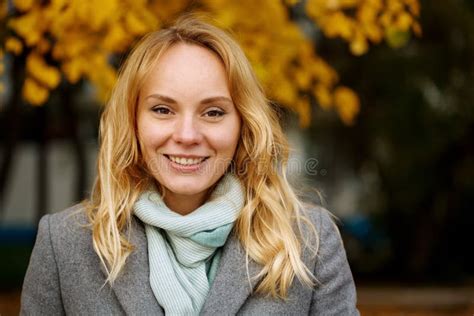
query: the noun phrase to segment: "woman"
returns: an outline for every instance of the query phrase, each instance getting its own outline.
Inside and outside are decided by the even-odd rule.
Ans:
[[[266,99],[241,48],[222,30],[191,17],[178,20],[172,27],[149,34],[138,44],[122,67],[116,86],[103,114],[100,127],[101,143],[98,161],[98,174],[91,199],[66,211],[44,217],[40,222],[38,235],[24,283],[22,297],[22,314],[165,314],[176,315],[219,314],[286,314],[357,315],[354,284],[339,234],[329,215],[321,208],[304,208],[285,178],[288,146],[276,116]]]

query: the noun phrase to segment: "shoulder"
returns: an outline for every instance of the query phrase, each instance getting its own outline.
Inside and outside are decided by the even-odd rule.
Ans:
[[[49,226],[51,233],[55,233],[63,235],[70,233],[77,233],[84,232],[84,228],[88,225],[88,221],[85,206],[81,203],[79,203],[62,211],[45,215],[40,222],[40,226],[45,225]]]
[[[356,292],[353,277],[347,259],[342,239],[335,221],[335,217],[325,208],[318,206],[307,209],[304,213],[307,219],[313,224],[317,234],[316,242],[311,245],[316,245],[317,251],[317,255],[311,252],[310,266],[313,270],[313,274],[316,279],[316,284],[311,307],[310,314],[353,315],[359,315],[356,306]]]
[[[45,215],[40,221],[38,229],[38,239],[47,235],[54,250],[58,251],[68,250],[72,251],[77,250],[83,245],[90,245],[92,240],[91,231],[89,227],[85,208],[83,204],[77,204],[67,209],[56,213],[54,213]]]
[[[312,205],[308,206],[303,210],[303,214],[308,217],[311,221],[319,227],[329,226],[333,226],[334,224],[334,220],[335,216],[331,214],[331,212],[325,208],[319,205]]]
[[[301,213],[302,213],[302,233],[306,236],[311,235],[313,231],[316,233],[317,243],[321,242],[326,237],[334,235],[335,239],[340,239],[340,236],[338,228],[336,224],[336,217],[330,211],[323,207],[318,205],[309,205],[304,208]]]
[[[336,221],[336,217],[329,212],[326,208],[319,206],[311,206],[302,211],[303,218],[301,228],[304,247],[303,257],[305,262],[309,263],[307,267],[312,267],[316,270],[320,268],[326,269],[332,266],[345,266],[347,262],[344,246]],[[317,274],[325,273],[322,271],[316,271]]]
[[[83,225],[88,223],[86,213],[85,207],[83,203],[79,203],[66,209],[62,211],[45,215],[42,220],[46,220],[50,223],[57,225],[59,225],[64,228],[72,226],[75,226],[75,224],[79,224]]]

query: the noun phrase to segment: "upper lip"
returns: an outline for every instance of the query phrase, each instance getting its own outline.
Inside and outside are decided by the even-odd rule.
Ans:
[[[209,156],[202,155],[198,155],[180,154],[165,154],[163,155],[177,157],[182,158],[193,159],[197,159],[209,157]]]

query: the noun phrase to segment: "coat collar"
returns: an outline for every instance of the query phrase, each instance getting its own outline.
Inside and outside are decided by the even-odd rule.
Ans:
[[[247,271],[247,263],[245,251],[242,247],[236,235],[232,233],[224,246],[221,259],[217,273],[204,305],[201,311],[201,315],[235,315],[239,310],[260,280],[260,278],[254,278],[260,272],[261,267],[253,261],[249,259]]]
[[[147,241],[144,227],[142,222],[137,219],[133,216],[129,239],[135,249],[128,258],[123,270],[113,285],[112,288],[120,304],[126,315],[150,314],[151,315],[164,315],[164,311],[155,299],[149,280],[149,265],[148,258]],[[103,272],[105,272],[101,264]]]
[[[222,255],[215,278],[201,312],[201,315],[232,314],[236,314],[253,290],[259,279],[250,277],[257,275],[261,267],[250,259],[247,272],[246,254],[237,237],[232,232],[223,248]],[[164,315],[164,311],[157,302],[150,285],[149,278],[149,269],[147,241],[143,223],[133,216],[130,239],[135,248],[129,257],[122,273],[112,287],[118,300],[126,314],[145,314]]]

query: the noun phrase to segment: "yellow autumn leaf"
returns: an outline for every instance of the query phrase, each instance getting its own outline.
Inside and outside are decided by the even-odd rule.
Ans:
[[[77,83],[82,76],[83,73],[83,69],[82,64],[85,62],[80,58],[74,58],[74,59],[66,61],[61,65],[61,69],[63,73],[64,73],[67,80],[71,83]]]
[[[23,50],[23,45],[19,39],[11,36],[7,38],[5,42],[5,47],[6,51],[13,53],[15,55],[20,55]]]
[[[129,12],[126,16],[125,18],[127,31],[131,33],[133,35],[139,35],[143,34],[147,32],[147,27],[133,12]]]
[[[83,64],[85,76],[94,84],[96,88],[97,96],[101,101],[106,101],[116,81],[117,73],[113,67],[107,63],[107,59],[106,56],[99,54],[94,54],[87,57],[87,63]]]
[[[26,62],[26,68],[29,74],[41,83],[50,89],[56,88],[60,81],[61,75],[57,68],[47,65],[41,55],[34,53],[28,55]]]
[[[338,11],[328,16],[324,20],[324,30],[326,35],[331,38],[336,37],[340,37],[347,40],[350,39],[353,33],[354,27],[353,22],[343,13]]]
[[[420,12],[420,5],[418,1],[419,0],[404,0],[404,2],[409,8],[410,13],[417,17],[419,16]]]
[[[8,2],[6,1],[0,1],[0,19],[2,19],[7,15],[8,11]]]
[[[118,24],[114,24],[109,30],[107,34],[104,39],[103,47],[109,51],[114,52],[119,52],[125,50],[129,46],[131,41],[133,37],[131,37],[128,33],[123,27],[122,25]]]
[[[305,10],[310,17],[316,18],[320,17],[320,16],[324,11],[323,7],[322,9],[320,2],[319,4],[318,1],[314,0],[307,0],[305,6]]]
[[[360,102],[358,97],[356,93],[348,87],[341,86],[336,88],[334,92],[334,104],[342,121],[349,125],[353,124],[356,117],[360,109]]]
[[[78,8],[78,13],[81,20],[85,21],[89,21],[91,30],[98,32],[106,25],[109,20],[119,9],[119,4],[118,0],[110,0],[80,1],[76,0]]]
[[[264,84],[269,80],[269,72],[267,67],[261,63],[257,60],[253,63],[253,67],[256,74],[259,80]]]
[[[15,31],[18,35],[24,39],[27,46],[32,46],[36,44],[40,39],[42,34],[41,23],[41,13],[38,8],[30,11],[26,14],[9,20],[8,26]]]
[[[318,1],[328,9],[333,10],[339,10],[344,9],[351,8],[358,4],[361,1],[359,0],[320,0]]]
[[[189,5],[188,1],[151,1],[147,3],[147,8],[153,15],[157,17],[160,21],[167,22],[174,19],[180,12],[184,12],[187,6]]]
[[[406,31],[402,31],[394,27],[390,27],[386,29],[385,36],[386,41],[390,47],[397,48],[399,48],[405,45],[408,41],[410,37],[410,34]]]
[[[325,110],[327,110],[332,107],[332,96],[330,92],[326,86],[320,84],[315,86],[314,92],[313,92],[321,108]]]
[[[402,31],[408,31],[413,22],[411,15],[405,12],[403,12],[399,14],[395,20],[394,26],[398,29]]]
[[[393,14],[400,12],[403,10],[403,3],[400,1],[402,0],[387,0],[387,5],[386,3],[387,11],[388,11]]]
[[[36,0],[13,0],[13,4],[20,12],[24,12],[30,10],[32,7],[35,1]]]
[[[295,88],[292,84],[292,83],[287,80],[283,78],[277,81],[278,85],[272,89],[272,91],[277,100],[283,104],[289,105],[294,104],[294,103],[297,98],[297,93]]]
[[[301,128],[305,128],[309,126],[311,122],[311,105],[309,99],[306,97],[302,97],[298,98],[295,104],[295,108],[298,115],[299,120],[299,124]]]
[[[371,23],[375,21],[378,14],[378,10],[376,7],[369,5],[362,5],[357,12],[357,17],[360,22],[365,23]]]
[[[338,76],[334,69],[329,66],[326,62],[319,58],[317,58],[312,64],[308,65],[309,71],[311,71],[316,80],[325,85],[330,86],[334,84],[338,79]]]
[[[97,90],[97,95],[99,99],[103,102],[104,102],[108,99],[113,88],[115,84],[117,75],[116,72],[113,68],[109,67],[110,68],[104,68],[101,73],[99,77],[98,75],[93,81],[96,85],[98,89]]]
[[[293,72],[295,72],[295,82],[297,87],[301,89],[306,90],[310,88],[311,84],[311,74],[307,69],[299,68]]]
[[[49,96],[49,91],[45,88],[37,83],[33,78],[27,77],[24,83],[22,91],[23,98],[28,102],[33,105],[37,106],[41,105],[45,103]]]
[[[391,26],[393,23],[393,14],[388,12],[384,12],[379,18],[379,21],[382,26],[387,27]]]
[[[356,6],[363,2],[362,0],[337,0],[340,4],[342,8],[351,8]]]
[[[51,48],[51,43],[45,38],[41,38],[37,45],[37,50],[40,54],[44,54],[48,52]]]
[[[74,58],[85,54],[83,53],[90,49],[90,42],[95,42],[93,37],[88,37],[84,34],[82,34],[75,32],[70,32],[67,37],[58,42],[53,49],[53,57],[57,59],[65,59]]]
[[[377,24],[373,23],[367,23],[362,25],[362,30],[367,38],[368,39],[374,43],[380,43],[380,42],[383,38],[383,32],[382,30]]]
[[[366,5],[371,7],[375,9],[376,10],[381,10],[383,6],[383,0],[367,0],[363,2],[362,1],[361,5]],[[416,1],[418,0],[414,0]]]
[[[363,55],[363,54],[367,52],[368,48],[368,44],[366,38],[358,31],[356,37],[355,35],[350,45],[350,49],[353,54],[357,56]]]
[[[68,5],[69,0],[50,0],[48,9],[49,9],[57,13],[58,15],[64,8],[64,7]]]

